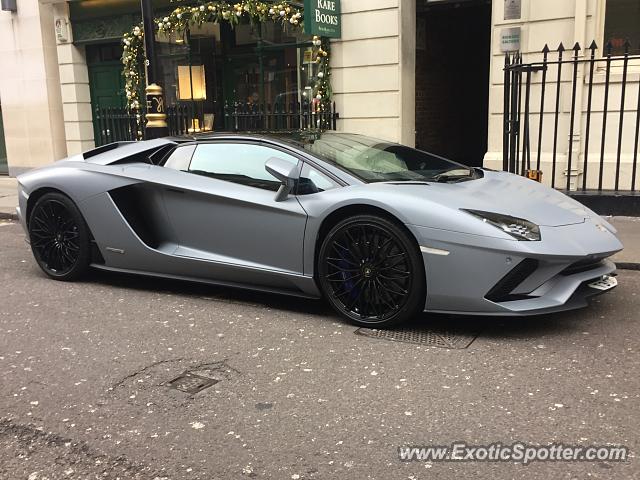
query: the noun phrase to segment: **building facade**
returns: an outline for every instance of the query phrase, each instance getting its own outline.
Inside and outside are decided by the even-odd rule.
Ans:
[[[610,113],[602,113],[605,71],[597,67],[591,90],[591,131],[601,131],[602,118],[610,119],[604,143],[592,134],[586,150],[588,82],[577,81],[573,135],[567,132],[571,114],[572,80],[570,67],[560,77],[558,98],[550,85],[543,115],[533,107],[526,113],[530,119],[531,151],[538,153],[537,124],[544,119],[540,168],[544,182],[551,182],[551,168],[559,185],[569,176],[573,188],[581,184],[585,151],[598,166],[601,142],[604,146],[604,166],[620,161],[619,176],[630,176],[635,156],[635,136],[640,65],[630,60],[624,82],[620,68],[621,39],[630,40],[632,56],[640,45],[640,1],[627,0],[341,0],[341,37],[331,42],[332,95],[339,117],[336,128],[417,146],[471,165],[504,169],[505,53],[520,52],[519,63],[540,62],[545,44],[555,51],[560,42],[569,49],[579,42],[581,59],[590,53],[586,47],[595,39],[600,59],[609,40],[615,45],[609,75]],[[124,86],[121,74],[122,34],[141,20],[138,0],[20,0],[17,12],[0,12],[0,60],[6,74],[0,77],[0,94],[8,170],[11,175],[102,144],[115,127],[101,123],[99,109],[121,110],[124,106]],[[259,32],[247,25],[231,30],[220,24],[191,32],[189,38],[157,38],[167,103],[188,106],[190,114],[199,118],[193,129],[229,130],[233,128],[225,109],[231,104],[269,103],[271,109],[303,101],[315,71],[308,61],[309,36],[268,29]],[[617,126],[622,84],[627,89],[621,147],[617,147]],[[531,73],[531,103],[540,96],[542,71]],[[157,15],[176,7],[167,0],[155,0]],[[589,74],[588,64],[581,64],[576,76],[582,81]],[[612,183],[611,168],[604,168],[604,189]],[[547,76],[555,76],[555,66],[548,65]],[[518,154],[526,147],[518,137]],[[570,150],[573,168],[566,169]],[[631,187],[626,180],[619,185],[625,190]],[[556,100],[560,103],[557,116],[553,107]]]

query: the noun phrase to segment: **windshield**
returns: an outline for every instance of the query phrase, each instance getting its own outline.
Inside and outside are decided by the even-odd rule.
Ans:
[[[307,138],[302,141],[303,148],[318,157],[347,171],[356,177],[368,183],[375,182],[402,181],[456,181],[473,179],[473,170],[462,165],[432,154],[397,144],[361,135],[324,132],[316,138]]]

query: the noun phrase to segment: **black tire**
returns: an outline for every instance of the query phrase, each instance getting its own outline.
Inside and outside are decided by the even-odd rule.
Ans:
[[[318,281],[323,294],[336,311],[357,325],[378,328],[388,327],[408,320],[417,315],[424,309],[426,288],[424,265],[415,241],[400,227],[385,218],[373,215],[359,215],[342,220],[331,229],[323,240],[318,257]]]
[[[79,210],[69,198],[61,193],[52,192],[44,195],[36,202],[30,214],[28,228],[31,247],[34,256],[41,269],[50,277],[57,280],[68,281],[74,280],[82,276],[88,269],[90,262],[90,232]]]

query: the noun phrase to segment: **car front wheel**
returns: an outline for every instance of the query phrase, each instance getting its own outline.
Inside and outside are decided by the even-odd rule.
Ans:
[[[44,195],[37,201],[30,215],[28,228],[31,247],[35,258],[42,270],[50,277],[59,280],[73,280],[81,276],[88,268],[90,261],[90,236],[88,228],[79,210],[70,199],[61,193],[53,192]]]
[[[318,257],[318,280],[323,293],[334,309],[357,325],[373,327],[387,327],[408,320],[422,311],[425,301],[425,279],[423,263],[417,246],[403,229],[387,219],[373,215],[359,215],[342,220],[329,231],[322,243]]]

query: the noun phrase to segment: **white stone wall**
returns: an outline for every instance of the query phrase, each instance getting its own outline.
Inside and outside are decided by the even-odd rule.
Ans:
[[[493,1],[493,23],[489,115],[488,150],[483,164],[490,168],[502,169],[503,95],[503,81],[504,53],[500,51],[500,33],[503,27],[522,26],[521,48],[525,63],[542,60],[541,50],[546,42],[553,51],[562,42],[565,48],[571,49],[577,41],[583,49],[579,58],[589,54],[586,49],[593,40],[603,48],[605,0],[522,0],[522,19],[504,21],[503,1]],[[622,73],[621,61],[613,61],[609,99],[603,173],[603,189],[612,189],[614,185],[617,150]],[[633,159],[636,110],[640,77],[640,65],[631,65],[628,73],[621,155],[620,189],[629,189]],[[585,66],[579,67],[574,136],[572,150],[571,188],[582,187],[586,140],[588,77],[589,69]],[[587,188],[597,188],[601,149],[605,71],[596,67],[592,95],[592,110],[588,152]],[[572,67],[564,63],[561,81],[556,177],[556,186],[566,186],[569,146],[569,129],[572,88]],[[549,66],[543,123],[543,138],[541,146],[541,166],[544,184],[551,184],[553,148],[556,66]],[[537,159],[540,90],[542,74],[535,72],[532,76],[531,101],[531,153],[533,168]],[[549,60],[557,60],[557,52],[550,52]],[[571,57],[572,51],[564,51],[564,58]],[[597,50],[596,57],[602,57],[602,50]]]
[[[332,56],[331,60],[334,98],[340,117],[338,124],[339,130],[369,135],[413,145],[415,141],[415,0],[343,0],[341,4],[342,12],[342,38],[332,42]]]
[[[67,151],[69,155],[80,153],[95,147],[88,73],[84,47],[74,46],[70,37],[65,43],[58,42],[57,49],[60,83]],[[68,5],[67,2],[53,6],[57,17],[68,17]]]
[[[0,77],[0,94],[10,175],[15,175],[33,167],[46,164],[67,156],[59,73],[53,22],[53,6],[39,4],[38,0],[19,0],[17,13],[0,11],[0,63],[2,70]]]

